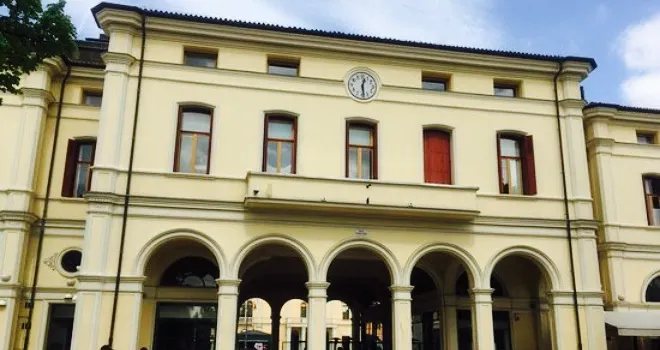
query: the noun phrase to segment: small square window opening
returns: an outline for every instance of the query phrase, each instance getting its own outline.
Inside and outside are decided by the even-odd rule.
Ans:
[[[83,101],[84,105],[98,107],[100,107],[102,102],[102,92],[98,91],[83,91]]]
[[[299,62],[294,60],[288,60],[268,59],[268,74],[286,76],[298,76]]]
[[[184,65],[191,66],[199,67],[216,68],[217,66],[217,53],[205,53],[201,52],[185,51],[184,54]]]
[[[655,137],[654,133],[648,132],[637,132],[637,143],[640,144],[655,144]]]

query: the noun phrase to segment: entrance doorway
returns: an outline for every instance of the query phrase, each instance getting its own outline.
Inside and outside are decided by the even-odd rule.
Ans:
[[[154,350],[215,350],[215,344],[217,317],[217,306],[214,304],[178,304],[160,303],[157,308],[156,325],[154,341]]]

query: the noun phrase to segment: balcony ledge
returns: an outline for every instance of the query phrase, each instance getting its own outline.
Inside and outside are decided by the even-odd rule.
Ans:
[[[287,175],[249,172],[246,177],[247,191],[243,205],[250,210],[268,210],[320,212],[348,215],[414,218],[444,219],[465,221],[474,219],[479,213],[476,207],[477,187],[446,185],[386,182],[375,180],[364,180],[310,177],[295,175]]]

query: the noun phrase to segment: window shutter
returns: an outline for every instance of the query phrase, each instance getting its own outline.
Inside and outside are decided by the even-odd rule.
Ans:
[[[71,139],[68,142],[67,153],[65,163],[64,173],[62,187],[62,197],[73,197],[73,188],[75,180],[77,157],[78,141]]]
[[[424,130],[424,172],[425,182],[430,183],[451,184],[451,168],[450,133],[438,130]]]
[[[504,193],[504,189],[502,181],[502,177],[501,158],[500,139],[500,135],[498,132],[496,135],[496,142],[497,160],[496,158],[498,172],[497,177],[498,175],[497,182],[498,180],[499,191],[502,195]]]
[[[535,172],[535,165],[533,143],[533,138],[530,134],[530,136],[525,136],[522,141],[522,145],[523,157],[522,161],[523,171],[523,190],[524,194],[529,195],[533,195],[537,194],[537,190]]]

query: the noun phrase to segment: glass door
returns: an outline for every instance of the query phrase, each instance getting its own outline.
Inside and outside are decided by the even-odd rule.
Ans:
[[[159,303],[157,310],[155,335],[154,336],[154,350],[215,350],[215,342],[217,319],[217,304],[190,304],[168,303]]]

